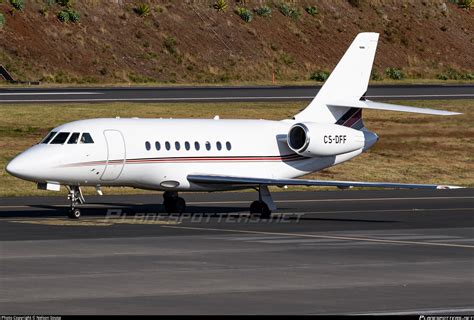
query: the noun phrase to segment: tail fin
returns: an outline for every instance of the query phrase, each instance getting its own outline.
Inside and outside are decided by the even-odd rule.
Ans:
[[[302,111],[294,116],[297,121],[308,121],[326,123],[336,123],[349,111],[345,108],[329,108],[326,104],[335,99],[352,100],[357,101],[366,93],[379,37],[379,33],[360,33],[356,37],[348,49],[318,93],[311,103]]]
[[[307,121],[321,123],[333,123],[357,129],[363,129],[364,125],[362,121],[362,109],[372,109],[398,111],[437,115],[455,115],[460,113],[447,111],[396,105],[374,102],[366,100],[364,96],[367,90],[371,71],[377,46],[379,35],[378,33],[360,33],[354,40],[330,76],[324,84],[316,96],[308,106],[293,118],[297,121]]]

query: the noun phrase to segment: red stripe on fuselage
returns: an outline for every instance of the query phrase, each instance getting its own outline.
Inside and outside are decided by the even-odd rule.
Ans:
[[[291,154],[293,155],[279,156],[270,156],[260,157],[256,156],[220,157],[175,157],[153,158],[125,159],[125,164],[135,164],[158,163],[172,163],[195,162],[256,162],[260,161],[264,162],[283,161],[292,161],[306,159],[308,159],[297,154]],[[120,159],[119,160],[99,161],[95,161],[79,163],[74,163],[61,166],[63,167],[92,166],[99,165],[116,164],[120,164],[124,162],[124,160]]]

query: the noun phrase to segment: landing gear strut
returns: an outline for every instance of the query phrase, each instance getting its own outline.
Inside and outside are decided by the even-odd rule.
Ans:
[[[81,204],[85,202],[82,192],[79,186],[68,186],[69,193],[68,196],[68,200],[70,200],[70,208],[67,215],[70,219],[79,219],[81,215],[80,209],[76,207],[79,204]]]
[[[163,204],[165,211],[169,214],[174,213],[178,213],[180,214],[184,212],[186,208],[186,204],[184,199],[178,196],[178,193],[175,191],[165,191],[163,194],[163,200],[164,198]]]
[[[260,218],[267,219],[271,218],[271,212],[276,209],[276,205],[274,203],[270,193],[266,185],[261,185],[256,189],[259,194],[259,200],[253,201],[250,207],[250,214],[260,214]]]

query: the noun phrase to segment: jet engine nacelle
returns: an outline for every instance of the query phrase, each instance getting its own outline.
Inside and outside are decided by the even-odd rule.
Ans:
[[[308,123],[298,123],[292,126],[289,131],[287,137],[287,141],[290,148],[299,155],[310,157],[325,156],[334,156],[354,151],[363,148],[365,143],[364,132],[336,124]]]

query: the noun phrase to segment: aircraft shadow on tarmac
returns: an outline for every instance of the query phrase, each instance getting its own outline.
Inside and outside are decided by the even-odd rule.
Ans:
[[[99,203],[103,207],[89,208],[86,207],[81,209],[83,218],[102,218],[107,216],[109,210],[113,210],[112,214],[116,216],[118,212],[131,218],[140,215],[152,215],[154,214],[166,217],[167,215],[161,204],[131,205],[125,205],[122,203]],[[49,205],[30,205],[30,209],[19,211],[4,211],[0,213],[0,218],[30,218],[65,217],[68,207],[60,207]],[[185,215],[190,217],[202,215],[212,218],[238,217],[248,213],[248,207],[233,207],[193,206],[187,206]],[[339,218],[317,217],[317,213],[300,213],[297,215],[291,215],[286,212],[285,219],[292,221],[298,220],[303,221],[328,221],[372,223],[398,223],[401,221],[391,220],[357,219]],[[279,217],[277,212],[275,218]]]

